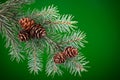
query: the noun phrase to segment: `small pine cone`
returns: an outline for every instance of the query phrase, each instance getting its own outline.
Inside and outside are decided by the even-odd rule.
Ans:
[[[21,25],[22,29],[26,30],[30,30],[35,24],[35,21],[29,18],[23,18],[19,20],[19,24]]]
[[[20,31],[18,36],[20,41],[28,41],[30,39],[29,32],[25,30],[22,30]]]
[[[71,46],[70,46],[65,49],[63,54],[68,58],[70,58],[74,57],[78,55],[78,51],[77,48],[75,48]]]
[[[65,62],[66,58],[63,54],[63,52],[61,53],[54,54],[56,55],[53,57],[54,61],[56,64],[60,64]]]
[[[31,28],[30,33],[30,35],[34,38],[40,38],[45,36],[46,34],[46,32],[44,28],[39,24],[37,25],[35,25],[35,26]]]

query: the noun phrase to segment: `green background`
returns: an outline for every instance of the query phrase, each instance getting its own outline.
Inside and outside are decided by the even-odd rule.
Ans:
[[[71,14],[75,16],[74,20],[76,20],[80,22],[78,24],[82,31],[85,31],[87,34],[87,41],[90,43],[86,44],[86,47],[82,49],[82,53],[84,53],[84,54],[90,62],[88,65],[92,67],[85,73],[85,72],[82,73],[82,77],[77,76],[73,76],[71,75],[67,72],[64,73],[63,76],[55,76],[54,78],[50,77],[47,77],[44,71],[39,73],[39,75],[36,75],[30,74],[27,68],[27,60],[18,64],[16,61],[10,61],[9,50],[4,47],[5,43],[4,39],[3,39],[0,34],[0,80],[46,80],[92,80],[108,80],[112,79],[119,78],[120,74],[119,72],[120,70],[120,61],[119,63],[120,53],[119,51],[120,47],[119,39],[120,21],[120,5],[119,0],[36,0],[36,2],[30,6],[26,6],[25,9],[29,8],[28,7],[32,8],[36,8],[40,9],[45,6],[47,6],[53,4],[56,6],[58,6],[58,10],[59,8],[61,14]],[[5,2],[2,0],[2,1],[0,0],[1,2]],[[115,79],[118,80],[120,79]]]

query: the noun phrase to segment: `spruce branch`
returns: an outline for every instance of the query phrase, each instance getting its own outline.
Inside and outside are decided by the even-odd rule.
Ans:
[[[49,29],[51,30],[49,31],[55,30],[53,31],[64,32],[69,32],[69,34],[72,30],[73,32],[75,28],[78,28],[74,25],[75,23],[76,25],[77,21],[72,21],[73,17],[74,16],[68,15],[61,15],[63,16],[59,16],[56,20],[50,21],[46,21],[46,25],[48,28]]]
[[[58,14],[59,10],[58,12],[57,7],[54,7],[52,4],[50,7],[49,5],[47,9],[46,7],[42,9],[40,13],[36,14],[38,16],[42,16],[50,18],[52,17],[52,18],[56,17],[55,18],[60,14]]]
[[[21,48],[20,44],[19,44],[17,39],[15,38],[16,36],[15,32],[12,30],[15,30],[11,27],[10,26],[12,25],[5,23],[5,24],[1,22],[0,21],[1,29],[2,29],[1,33],[7,36],[5,36],[6,38],[6,47],[9,47],[10,45],[10,54],[8,55],[11,55],[11,60],[17,59],[15,60],[18,62],[22,59],[24,59],[24,57],[21,53],[21,51],[20,46]]]
[[[0,4],[0,33],[2,33],[2,35],[6,37],[6,47],[9,47],[10,45],[10,51],[11,59],[14,60],[15,58],[18,63],[20,60],[24,59],[24,57],[21,53],[21,47],[17,39],[17,36],[16,31],[18,30],[17,27],[18,27],[17,18],[18,14],[16,13],[19,13],[19,10],[23,5],[32,2],[29,0],[9,0],[4,3]]]
[[[20,50],[16,50],[18,49],[18,45],[16,43],[12,42],[11,45],[12,45],[10,49],[10,53],[9,53],[11,57],[12,62],[13,60],[17,60],[15,61],[20,62],[21,60],[25,60],[24,59],[23,53],[22,55]]]
[[[66,45],[64,46],[69,45],[67,46],[71,45],[75,47],[79,47],[77,48],[81,47],[85,47],[84,44],[85,43],[86,43],[88,42],[84,39],[86,38],[86,34],[84,32],[79,31],[69,34],[64,35],[61,41],[59,42],[57,43],[61,45]]]
[[[87,59],[81,54],[78,55],[78,56],[72,59],[67,60],[65,64],[64,64],[69,71],[69,72],[75,76],[78,74],[80,76],[81,76],[81,72],[86,72],[87,70],[85,69],[90,67],[89,66],[85,66],[90,62],[85,60]]]
[[[74,25],[78,22],[77,21],[73,21],[73,16],[69,15],[60,15],[58,10],[57,7],[51,6],[46,7],[41,10],[35,9],[32,12],[28,11],[28,13],[23,17],[28,17],[22,19],[23,22],[25,25],[19,24],[18,23],[18,18],[21,18],[21,14],[23,16],[23,14],[21,10],[20,12],[21,7],[25,4],[27,4],[31,3],[31,0],[10,0],[2,4],[0,4],[0,31],[2,34],[6,36],[6,46],[9,47],[10,47],[10,54],[12,58],[11,57],[12,60],[16,59],[19,63],[20,60],[25,58],[22,54],[22,53],[26,53],[28,60],[28,67],[30,72],[36,74],[38,74],[39,71],[42,71],[43,65],[42,59],[42,55],[46,48],[48,55],[48,57],[45,70],[47,75],[50,76],[50,75],[54,76],[56,74],[61,75],[63,74],[63,70],[62,72],[61,67],[63,67],[69,70],[70,73],[76,75],[81,75],[81,72],[86,71],[88,61],[86,61],[84,56],[80,54],[78,56],[78,52],[77,49],[84,47],[84,43],[87,43],[86,39],[85,41],[86,35],[85,33],[80,31],[80,30],[75,32],[75,28],[77,28],[78,27]],[[18,32],[20,29],[20,27],[24,27],[25,31],[26,29],[30,30],[29,29],[31,30],[25,33],[27,34],[23,34],[23,38],[26,38],[25,43],[20,42],[18,39]],[[61,61],[58,65],[55,61],[54,55],[61,53],[59,52],[63,53],[64,51],[64,56],[66,57],[63,57],[63,54],[58,55],[58,57],[62,58],[63,61]],[[31,25],[32,24],[31,20],[33,20],[33,25],[29,27],[30,26],[24,26],[27,24]],[[28,23],[25,21],[24,20],[24,19],[28,20]],[[64,62],[63,65],[62,63],[63,62]],[[67,47],[70,46],[69,48]],[[28,37],[28,41],[27,39]],[[67,53],[67,57],[66,55]]]
[[[37,44],[35,39],[33,42],[33,39],[31,43],[27,43],[27,45],[31,45],[29,48],[29,50],[32,50],[27,52],[29,52],[28,56],[29,54],[28,59],[28,67],[31,73],[33,72],[34,74],[38,74],[38,72],[42,70],[42,65],[43,67],[42,62],[42,57],[41,56],[42,52],[36,44]]]
[[[33,72],[34,74],[38,74],[38,72],[42,70],[42,66],[41,63],[42,63],[40,58],[39,57],[38,53],[39,55],[40,53],[33,52],[32,54],[29,54],[28,61],[28,67],[31,73]]]
[[[59,12],[57,9],[57,7],[55,7],[52,5],[47,7],[46,7],[41,10],[42,11],[35,9],[30,13],[30,17],[35,18],[37,20],[35,21],[41,24],[45,24],[45,21],[50,21],[56,19],[59,15],[58,11]],[[28,12],[29,12],[29,11],[28,10]]]

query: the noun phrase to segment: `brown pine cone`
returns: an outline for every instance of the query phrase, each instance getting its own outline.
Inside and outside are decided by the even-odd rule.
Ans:
[[[78,51],[77,48],[75,48],[71,46],[70,46],[65,49],[63,54],[68,58],[70,58],[74,57],[78,55]]]
[[[22,30],[20,31],[18,36],[20,41],[28,41],[30,39],[29,32],[25,30]]]
[[[46,34],[46,32],[44,28],[39,24],[35,25],[35,26],[31,28],[30,33],[31,37],[34,38],[40,38],[45,36]]]
[[[30,30],[35,24],[35,21],[29,18],[23,18],[19,20],[19,24],[21,25],[22,29],[26,30]]]
[[[56,64],[60,64],[65,62],[66,58],[63,54],[63,52],[61,52],[56,54],[55,54],[54,58],[53,56],[54,61]]]

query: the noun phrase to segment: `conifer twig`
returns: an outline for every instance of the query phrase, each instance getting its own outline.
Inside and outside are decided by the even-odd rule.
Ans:
[[[65,34],[62,39],[62,40],[58,42],[58,44],[63,45],[69,45],[67,46],[71,45],[75,47],[79,47],[77,48],[81,47],[85,47],[84,44],[85,43],[87,43],[86,39],[85,41],[86,35],[84,32],[77,31],[79,32],[75,32],[70,34]]]
[[[25,4],[27,4],[31,2],[30,0],[9,0],[4,3],[0,4],[0,33],[2,33],[2,35],[6,37],[6,47],[10,47],[10,52],[11,58],[12,60],[16,59],[17,61],[18,62],[23,59],[24,59],[24,57],[21,53],[21,44],[20,46],[19,42],[17,38],[17,34],[16,31],[18,31],[18,24],[17,22],[18,14],[15,13],[22,13],[18,10]]]
[[[50,20],[46,21],[45,22],[45,26],[49,28],[47,29],[51,29],[49,30],[56,32],[54,31],[63,32],[69,32],[69,34],[72,30],[73,32],[75,28],[77,28],[74,24],[78,23],[76,22],[78,21],[72,21],[73,17],[74,16],[68,15],[61,15],[63,16],[59,16],[56,20],[48,21]]]
[[[55,58],[56,54],[65,52],[65,49],[69,46],[74,47],[75,49],[69,50],[65,53],[69,54],[76,52],[76,54],[79,52],[80,53],[79,49],[82,47],[84,47],[84,43],[88,42],[85,40],[86,36],[86,34],[85,33],[80,31],[80,30],[75,32],[75,29],[78,27],[75,25],[77,22],[78,21],[73,21],[73,16],[69,15],[60,15],[58,9],[52,5],[44,8],[40,11],[41,10],[34,9],[32,12],[28,11],[29,13],[25,15],[25,13],[23,16],[22,10],[20,10],[24,4],[27,4],[32,3],[31,0],[9,0],[2,4],[0,4],[0,33],[6,37],[6,47],[10,47],[10,54],[12,58],[11,57],[12,60],[16,59],[18,62],[22,59],[25,59],[26,55],[28,59],[28,67],[30,72],[36,74],[43,69],[42,54],[46,49],[46,53],[48,53],[48,57],[45,70],[47,75],[50,76],[50,75],[54,76],[55,74],[62,75],[63,71],[62,72],[61,67],[63,67],[69,69],[69,72],[72,74],[77,75],[75,74],[81,75],[82,70],[83,71],[87,71],[86,68],[87,63],[88,65],[88,61],[86,61],[83,55],[79,54],[78,55],[79,56],[75,56],[68,58],[65,54],[64,56],[66,57],[63,57],[63,54],[57,57],[62,58],[64,63],[59,63],[58,65],[55,61],[54,56]],[[30,18],[36,24],[33,24],[27,34],[27,36],[29,39],[24,42],[20,42],[18,39],[18,33],[20,34],[19,32],[22,26],[20,26],[18,22],[18,18],[22,18],[22,16],[26,17],[26,19]],[[26,40],[26,37],[23,33],[23,36]],[[36,27],[37,24],[39,24],[40,25]],[[78,52],[77,51],[74,50],[77,49],[78,49]],[[26,24],[26,21],[22,21],[25,22]],[[41,36],[44,35],[46,36]],[[68,52],[71,51],[73,52]]]
[[[38,46],[36,45],[36,41],[33,41],[33,42],[26,44],[31,46],[29,48],[32,50],[27,52],[29,52],[28,56],[29,54],[28,61],[28,67],[31,73],[34,72],[35,75],[35,73],[38,74],[38,72],[42,70],[42,65],[43,67],[42,63],[41,52],[41,50],[38,50]]]
[[[86,59],[83,55],[79,53],[80,54],[76,57],[72,59],[67,60],[65,64],[67,69],[68,68],[70,69],[68,69],[70,73],[76,76],[77,74],[81,76],[81,72],[86,72],[87,70],[85,69],[90,67],[89,66],[85,66],[90,62],[85,60]]]

